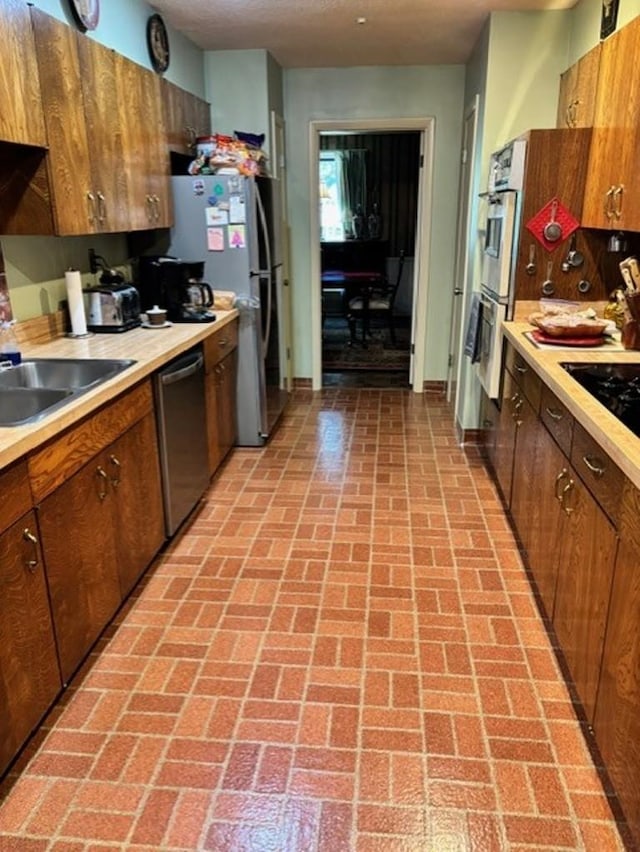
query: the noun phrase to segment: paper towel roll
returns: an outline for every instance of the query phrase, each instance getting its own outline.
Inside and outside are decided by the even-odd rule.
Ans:
[[[69,269],[65,274],[65,279],[71,325],[71,331],[74,336],[87,335],[87,329],[82,288],[82,283],[80,274],[78,270]]]

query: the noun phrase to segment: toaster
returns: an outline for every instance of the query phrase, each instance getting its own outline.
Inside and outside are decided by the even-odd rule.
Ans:
[[[126,331],[141,325],[140,314],[140,303],[138,291],[133,285],[121,283],[111,283],[84,290],[88,304],[87,317],[87,328],[91,331],[99,333],[116,333]]]

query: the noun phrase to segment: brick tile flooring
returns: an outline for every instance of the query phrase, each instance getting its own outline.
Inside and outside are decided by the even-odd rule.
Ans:
[[[219,852],[501,852],[505,850],[620,850],[624,848],[563,683],[498,498],[475,450],[456,446],[450,411],[439,401],[398,390],[331,390],[318,394],[299,392],[268,447],[235,451],[189,528],[161,555],[62,698],[5,783],[0,814],[0,852],[107,850],[213,850]]]

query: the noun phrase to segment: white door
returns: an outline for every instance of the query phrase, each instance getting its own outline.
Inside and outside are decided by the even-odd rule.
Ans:
[[[455,267],[454,271],[447,382],[447,400],[455,399],[456,412],[458,402],[457,398],[460,379],[461,342],[462,332],[462,315],[469,275],[469,229],[470,211],[478,106],[478,96],[466,113],[463,132],[460,181],[459,185]]]

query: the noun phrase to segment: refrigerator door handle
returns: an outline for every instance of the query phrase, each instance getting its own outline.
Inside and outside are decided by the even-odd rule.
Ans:
[[[272,303],[272,279],[271,264],[270,237],[264,208],[258,185],[255,184],[256,201],[261,230],[262,230],[266,257],[266,264],[267,268],[261,276],[267,280],[267,306],[265,328],[264,336],[262,341],[263,349],[263,359],[267,356],[271,325]]]

